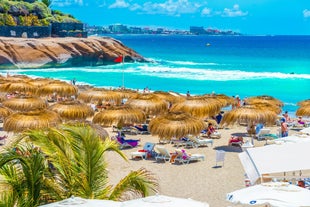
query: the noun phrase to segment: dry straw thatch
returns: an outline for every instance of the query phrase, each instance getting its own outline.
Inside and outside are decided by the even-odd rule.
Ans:
[[[58,95],[63,96],[67,96],[76,95],[78,92],[78,88],[75,86],[62,81],[54,81],[56,82],[52,82],[46,85],[44,85],[37,90],[37,94],[41,96],[42,95],[50,95],[55,93]]]
[[[205,98],[201,96],[199,96],[194,97],[189,97],[185,100],[183,102],[179,102],[175,104],[171,107],[170,111],[176,111],[174,112],[180,111],[191,114],[193,116],[199,118],[204,118],[212,116],[219,113],[221,108],[221,104],[217,101],[212,99],[205,99]]]
[[[225,113],[221,121],[221,125],[232,125],[236,123],[250,123],[254,122],[257,123],[274,124],[277,118],[277,114],[273,111],[269,110],[265,110],[255,107],[247,105],[248,106],[244,106],[237,108]]]
[[[310,105],[310,99],[306,99],[308,100],[304,100],[297,103],[298,106],[302,107],[308,105]]]
[[[188,134],[197,135],[201,132],[201,130],[205,128],[206,126],[203,120],[195,118],[189,114],[181,112],[170,112],[163,115],[161,115],[151,120],[149,124],[149,131],[150,131],[152,135],[156,135],[161,139],[181,138],[188,135]]]
[[[143,111],[139,109],[134,109],[130,107],[126,106],[119,106],[117,107],[111,107],[107,109],[96,114],[93,118],[92,122],[96,124],[99,124],[105,126],[109,126],[123,124],[144,123],[146,119],[146,117]]]
[[[0,89],[1,91],[10,93],[17,92],[25,94],[26,93],[36,93],[34,92],[38,89],[35,86],[27,82],[23,81],[19,81],[17,82],[8,82],[0,85]]]
[[[266,103],[278,106],[278,107],[282,107],[284,105],[283,102],[271,96],[265,95],[261,95],[263,96],[258,96],[250,97],[246,100],[247,104],[264,103]]]
[[[126,103],[126,105],[128,105],[134,108],[137,108],[142,110],[147,114],[158,114],[162,113],[167,112],[168,108],[168,102],[160,98],[154,94],[140,94],[133,98],[129,99]]]
[[[2,119],[7,117],[13,113],[14,112],[10,109],[3,106],[0,106],[0,118]]]
[[[305,105],[300,107],[300,108],[297,109],[296,114],[298,116],[310,116],[310,103],[309,105]]]
[[[30,111],[39,109],[43,109],[47,108],[48,104],[47,102],[42,99],[38,97],[24,96],[20,96],[12,98],[6,100],[2,102],[2,105],[11,109],[15,111]]]
[[[3,125],[3,129],[4,131],[13,132],[21,132],[30,129],[41,129],[49,127],[53,127],[60,123],[61,121],[60,117],[56,112],[45,110],[36,110],[38,111],[20,112],[12,114],[5,119]]]
[[[92,89],[80,93],[78,97],[79,100],[82,100],[87,103],[93,102],[94,103],[105,101],[107,102],[114,103],[117,105],[120,105],[122,98],[121,93],[117,91],[113,91],[104,89]]]
[[[84,120],[88,117],[92,117],[90,116],[94,115],[94,110],[89,106],[85,104],[78,101],[60,101],[62,102],[58,102],[55,104],[50,106],[49,109],[50,110],[58,113],[62,119],[71,120]]]

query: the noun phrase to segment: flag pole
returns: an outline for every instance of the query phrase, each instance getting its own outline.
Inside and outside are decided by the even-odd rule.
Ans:
[[[125,89],[125,85],[124,74],[124,55],[122,55],[122,83],[123,89]]]

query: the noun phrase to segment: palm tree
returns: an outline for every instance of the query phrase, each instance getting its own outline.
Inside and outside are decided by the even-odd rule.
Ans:
[[[0,174],[4,179],[1,180],[1,188],[6,190],[3,193],[1,190],[0,206],[21,206],[25,207],[38,206],[43,199],[47,191],[51,197],[54,192],[53,187],[50,186],[52,176],[48,170],[47,163],[44,154],[37,149],[29,145],[20,145],[13,150],[9,150],[1,154],[0,163]],[[53,198],[57,200],[57,196]]]
[[[114,187],[108,184],[108,180],[107,163],[104,158],[105,151],[113,151],[117,153],[126,160],[126,156],[120,150],[117,143],[108,139],[102,140],[90,126],[86,125],[82,126],[72,125],[63,125],[58,128],[51,128],[46,131],[40,130],[33,130],[24,133],[22,137],[28,139],[46,155],[50,168],[54,175],[55,180],[57,178],[53,193],[58,192],[59,197],[63,198],[67,198],[73,195],[93,199],[95,198],[100,199],[121,200],[129,194],[136,196],[147,196],[156,191],[158,185],[152,173],[142,168],[136,171],[131,172]]]

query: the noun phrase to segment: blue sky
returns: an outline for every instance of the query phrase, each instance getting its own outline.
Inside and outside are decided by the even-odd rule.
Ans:
[[[222,30],[232,30],[246,34],[265,35],[263,34],[304,35],[310,35],[310,0],[205,0],[115,0],[52,0],[51,9],[60,10],[66,13],[70,13],[78,19],[90,25],[107,26],[113,24],[119,23],[130,26],[135,26],[156,28],[159,27],[170,29],[176,29],[189,30],[189,26],[202,26],[206,28],[214,28]]]

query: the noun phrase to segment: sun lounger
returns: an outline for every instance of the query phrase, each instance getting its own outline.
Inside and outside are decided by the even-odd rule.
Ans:
[[[189,135],[188,137],[193,143],[195,147],[206,146],[208,146],[208,144],[212,144],[210,145],[213,146],[213,139],[201,139],[196,136]]]
[[[182,150],[176,149],[176,151],[178,155],[175,159],[175,161],[183,164],[188,164],[192,161],[196,161],[205,160],[205,155],[201,154],[190,154],[186,153],[184,149]]]
[[[155,144],[156,143],[146,142],[142,150],[137,150],[139,151],[133,152],[131,153],[131,157],[132,159],[136,158],[140,158],[139,157],[143,159],[143,158],[146,159],[150,157],[155,156],[155,154],[156,154],[154,150]]]
[[[128,147],[133,148],[131,147],[136,147],[139,143],[140,140],[128,139],[127,140],[123,137],[121,136],[117,136],[116,138],[117,140],[120,145],[120,149],[126,148]]]
[[[169,161],[170,162],[172,154],[171,156],[171,154],[167,149],[161,146],[158,146],[155,148],[157,153],[156,153],[155,157],[156,161],[161,160],[163,160],[165,163],[165,161]]]

